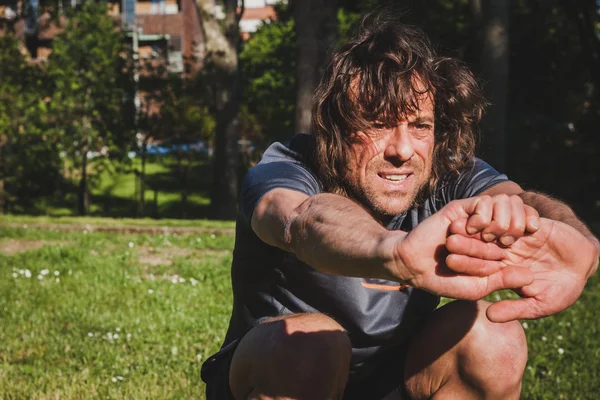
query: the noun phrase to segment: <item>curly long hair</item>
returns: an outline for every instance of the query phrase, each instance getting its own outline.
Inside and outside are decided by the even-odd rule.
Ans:
[[[435,106],[435,140],[432,172],[428,187],[423,190],[431,190],[439,180],[447,174],[457,173],[473,160],[475,147],[475,133],[486,104],[480,87],[470,70],[457,59],[438,56],[426,35],[418,28],[398,23],[397,19],[388,17],[381,11],[364,17],[357,32],[349,42],[336,50],[314,94],[312,116],[312,131],[315,138],[315,148],[310,161],[314,171],[320,179],[326,191],[336,193],[347,193],[344,180],[348,166],[349,149],[359,131],[368,131],[375,121],[390,127],[419,110],[419,100],[425,95],[431,95]]]

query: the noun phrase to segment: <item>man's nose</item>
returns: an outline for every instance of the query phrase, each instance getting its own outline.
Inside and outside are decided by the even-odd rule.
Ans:
[[[401,161],[408,161],[414,154],[414,149],[412,141],[412,137],[410,134],[407,124],[401,124],[394,128],[389,136],[384,154],[386,158],[395,158]]]

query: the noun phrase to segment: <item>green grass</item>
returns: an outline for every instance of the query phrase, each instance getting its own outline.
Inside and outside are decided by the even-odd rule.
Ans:
[[[233,236],[209,234],[129,235],[95,232],[90,233],[0,227],[0,248],[18,244],[32,246],[29,251],[8,255],[0,254],[0,393],[1,399],[67,399],[112,398],[129,399],[204,398],[204,386],[199,377],[200,364],[221,345],[228,322],[232,302],[229,273]],[[523,322],[529,341],[529,361],[524,379],[523,399],[595,399],[600,391],[600,356],[599,333],[600,276],[591,279],[583,296],[573,307],[557,316],[541,320]]]
[[[62,217],[44,216],[8,215],[0,215],[0,224],[55,224],[109,226],[117,227],[124,226],[131,226],[140,227],[151,226],[182,227],[199,228],[222,229],[235,229],[235,221],[224,221],[200,219],[199,220],[185,219],[162,219],[158,220],[149,218],[119,218],[85,217],[63,216]]]

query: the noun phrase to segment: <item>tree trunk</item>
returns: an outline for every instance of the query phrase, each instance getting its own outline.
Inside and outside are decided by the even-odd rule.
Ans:
[[[0,135],[0,215],[3,215],[5,211],[4,209],[5,201],[5,192],[4,188],[5,184],[5,171],[3,155],[3,149],[5,144],[5,140],[6,136],[4,135]]]
[[[189,160],[183,160],[186,161],[182,164],[181,175],[181,183],[182,187],[181,194],[181,201],[180,218],[187,218],[188,198],[188,180],[189,164]]]
[[[213,163],[213,183],[211,197],[212,218],[221,219],[234,219],[237,212],[236,207],[238,191],[237,165],[239,160],[237,145],[238,132],[239,80],[238,50],[240,37],[239,32],[239,20],[244,9],[242,0],[241,12],[237,12],[237,0],[224,0],[225,22],[224,31],[215,17],[214,0],[196,0],[197,10],[199,14],[206,43],[205,49],[209,63],[213,65],[216,72],[216,104],[217,122],[215,138],[215,151]]]
[[[143,140],[142,144],[141,155],[141,161],[140,184],[140,203],[139,210],[142,217],[145,215],[145,172],[147,153],[147,148],[148,136],[146,135]]]
[[[337,38],[337,0],[306,0],[294,2],[293,9],[295,21],[297,51],[296,52],[296,107],[295,128],[297,133],[309,133],[311,128],[311,118],[312,96],[322,74],[332,48]]]
[[[484,89],[487,97],[491,104],[481,123],[482,138],[480,152],[487,162],[503,173],[506,169],[506,126],[507,114],[509,61],[510,57],[509,44],[510,0],[491,0],[483,2],[479,0],[471,0],[472,7],[476,22],[479,26],[481,57],[481,74],[484,81]]]
[[[89,148],[88,143],[88,139],[84,136],[83,142],[81,148],[81,156],[82,160],[81,171],[81,177],[79,186],[78,201],[78,211],[79,215],[83,216],[87,215],[88,211],[89,202],[87,186],[87,153]],[[84,129],[87,128],[85,126],[86,122],[84,117]]]

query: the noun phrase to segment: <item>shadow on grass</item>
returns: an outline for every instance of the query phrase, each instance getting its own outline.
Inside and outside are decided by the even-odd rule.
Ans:
[[[212,169],[209,162],[205,160],[196,160],[187,168],[187,200],[182,200],[182,193],[184,186],[180,167],[174,158],[160,159],[151,156],[147,163],[160,164],[168,168],[168,171],[148,173],[145,178],[145,203],[142,209],[135,186],[139,187],[139,181],[132,185],[131,194],[126,197],[112,195],[117,187],[118,175],[114,176],[110,185],[106,186],[102,193],[95,193],[90,196],[90,207],[88,215],[99,217],[133,218],[144,217],[178,219],[211,219],[209,200],[212,175]],[[53,198],[45,198],[35,199],[26,205],[12,207],[9,212],[16,214],[41,215],[75,215],[77,211],[77,182],[67,182]],[[124,173],[132,173],[130,169]],[[137,178],[131,177],[132,181]],[[138,172],[139,168],[133,170]]]

